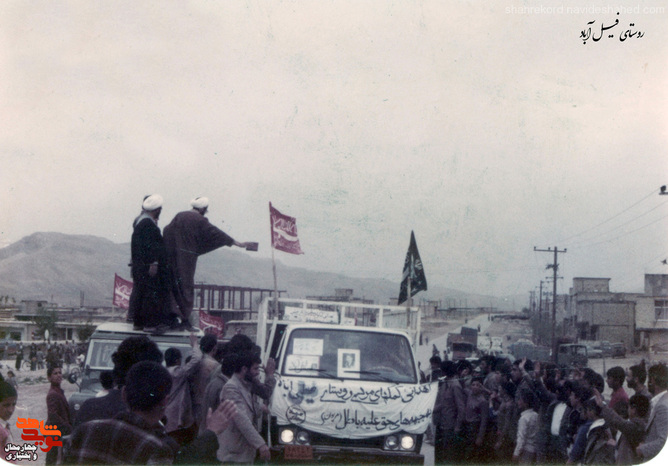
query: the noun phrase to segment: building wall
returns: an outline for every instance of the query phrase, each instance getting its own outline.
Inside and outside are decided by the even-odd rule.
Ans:
[[[662,300],[668,299],[664,296],[640,296],[637,298],[636,311],[636,327],[640,334],[639,339],[639,346],[642,347],[657,349],[664,351],[668,350],[668,320],[656,320],[655,302],[657,299]]]
[[[645,295],[653,297],[668,297],[668,274],[645,274]]]
[[[624,342],[628,349],[634,346],[635,317],[635,303],[632,301],[617,301],[610,299],[603,300],[578,300],[576,305],[577,313],[577,321],[580,323],[586,323],[583,328],[587,329],[588,333],[586,339],[606,340],[612,342]]]
[[[571,290],[571,294],[574,294],[586,292],[605,293],[609,293],[609,286],[610,278],[599,278],[581,277],[573,278],[573,287]]]

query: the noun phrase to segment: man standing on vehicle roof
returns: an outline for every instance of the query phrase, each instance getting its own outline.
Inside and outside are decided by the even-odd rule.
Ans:
[[[164,230],[164,235],[168,256],[173,273],[175,282],[173,288],[172,311],[177,307],[181,313],[183,329],[193,330],[189,320],[193,309],[194,297],[194,279],[198,257],[202,255],[224,246],[234,246],[245,248],[250,244],[237,242],[223,231],[211,224],[205,216],[209,205],[209,199],[205,197],[197,197],[191,201],[192,210],[179,212]]]
[[[130,300],[136,307],[130,312],[134,322],[134,329],[155,333],[163,333],[169,328],[169,293],[171,286],[170,273],[165,244],[157,223],[162,209],[163,199],[160,195],[154,194],[144,198],[141,215],[133,223],[134,230],[131,238],[132,276],[134,282]]]

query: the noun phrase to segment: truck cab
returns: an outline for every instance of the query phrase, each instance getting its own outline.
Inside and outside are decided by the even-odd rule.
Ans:
[[[355,320],[342,319],[347,325],[333,323],[331,318],[328,323],[319,323],[290,321],[274,326],[280,331],[272,331],[266,346],[277,361],[277,384],[271,399],[268,435],[273,462],[300,463],[326,462],[423,464],[424,458],[420,452],[424,433],[429,425],[438,387],[437,384],[420,384],[411,335],[405,331],[386,327],[355,325]],[[374,325],[388,319],[372,319]],[[406,324],[405,307],[401,317]]]
[[[586,367],[588,363],[588,350],[586,345],[572,343],[574,344],[559,344],[557,351],[557,364],[561,365],[570,366]]]

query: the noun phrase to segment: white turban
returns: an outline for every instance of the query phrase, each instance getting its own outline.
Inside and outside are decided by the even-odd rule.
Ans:
[[[203,209],[208,208],[209,204],[209,199],[206,197],[197,197],[190,202],[191,206],[196,209]]]
[[[143,210],[148,211],[153,211],[157,209],[162,207],[163,203],[163,198],[157,194],[152,195],[148,196],[144,199],[142,206]]]

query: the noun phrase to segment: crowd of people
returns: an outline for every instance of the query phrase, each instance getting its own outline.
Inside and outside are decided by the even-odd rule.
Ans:
[[[72,341],[67,341],[63,343],[31,343],[28,347],[24,347],[23,343],[19,343],[16,351],[15,360],[15,367],[16,371],[26,370],[35,371],[57,365],[68,367],[73,364],[77,363],[78,358],[82,357],[86,350],[86,345],[76,344]],[[8,354],[6,350],[4,354]]]
[[[258,348],[246,335],[236,335],[226,344],[219,343],[214,335],[206,334],[198,341],[195,333],[191,333],[192,352],[187,358],[174,346],[163,353],[147,335],[133,336],[123,341],[112,356],[113,370],[102,374],[106,386],[102,395],[86,400],[72,419],[61,385],[62,369],[57,365],[46,369],[50,387],[47,398],[47,425],[57,425],[63,436],[63,447],[47,452],[46,464],[219,464],[223,462],[251,463],[256,459],[269,460],[269,449],[259,432],[259,423],[266,411],[265,404],[273,392],[275,363],[271,360],[262,368]],[[0,386],[0,417],[4,414],[2,398],[3,382]],[[262,383],[259,376],[263,369],[265,377]],[[0,440],[3,433],[0,422]]]
[[[158,223],[163,205],[163,198],[156,194],[144,197],[140,215],[133,221],[133,232],[131,240],[131,272],[133,280],[133,289],[130,297],[128,321],[133,323],[135,329],[150,333],[159,334],[171,329],[194,330],[190,320],[194,302],[194,279],[198,257],[221,247],[228,246],[249,248],[255,243],[240,243],[209,222],[206,216],[210,201],[205,197],[198,197],[191,201],[191,210],[179,212],[161,233]]]
[[[524,359],[511,362],[507,359],[485,356],[479,359],[477,366],[466,360],[456,361],[442,360],[437,354],[430,359],[431,370],[424,377],[425,381],[438,381],[439,389],[433,412],[433,423],[428,436],[433,443],[436,464],[639,464],[654,458],[664,446],[668,432],[668,370],[665,364],[657,363],[648,367],[644,361],[625,369],[619,366],[610,368],[604,376],[589,368],[570,368]],[[611,391],[607,400],[603,395],[607,384]]]

